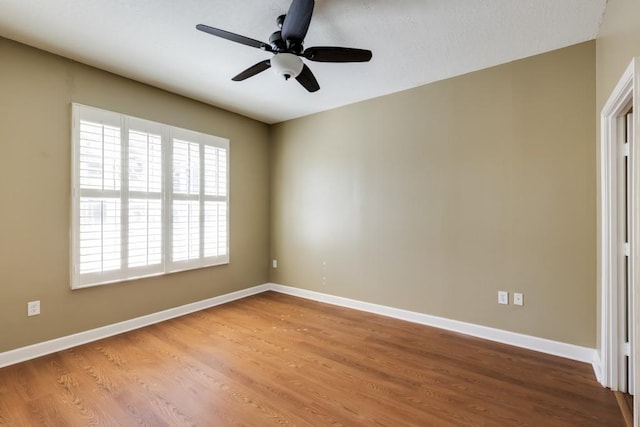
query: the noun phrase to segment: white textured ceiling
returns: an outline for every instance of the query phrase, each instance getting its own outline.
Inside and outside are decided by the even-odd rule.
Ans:
[[[231,78],[249,66],[270,57],[269,53],[227,41],[195,30],[195,25],[201,23],[267,42],[270,34],[276,30],[275,19],[289,8],[289,0],[0,0],[0,36],[14,40],[269,123],[275,123],[394,92],[593,39],[597,32],[607,0],[318,0],[304,47],[320,45],[353,47],[373,50],[373,59],[370,63],[332,64],[306,61],[322,87],[318,93],[308,93],[294,80],[284,82],[269,70],[243,82],[232,82]]]

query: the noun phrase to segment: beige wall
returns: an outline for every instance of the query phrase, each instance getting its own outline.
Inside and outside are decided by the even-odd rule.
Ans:
[[[620,78],[634,57],[640,57],[640,3],[636,0],[609,0],[604,15],[596,43],[596,107],[597,141],[598,177],[600,173],[599,167],[600,133],[600,113]],[[598,346],[600,350],[600,324],[601,320],[600,305],[598,305]],[[598,269],[598,296],[601,292],[600,273]],[[598,267],[600,260],[600,253],[598,253]],[[600,226],[600,220],[598,216],[598,229]]]
[[[595,123],[595,48],[592,42],[270,127],[215,108],[0,38],[0,201],[0,352],[112,323],[270,281],[591,347],[595,346]],[[69,290],[70,102],[77,102],[226,137],[231,140],[231,265],[76,291]],[[626,67],[625,55],[612,54],[605,38],[598,40],[598,73],[603,66],[603,55],[615,56],[617,64],[598,76],[598,106],[603,85],[615,84],[617,68]],[[498,289],[525,292],[525,308],[497,306]],[[43,315],[26,318],[26,301],[41,299]],[[268,273],[269,241],[272,257],[279,259],[279,268]],[[612,0],[605,16],[604,31],[618,2]]]
[[[158,311],[268,282],[269,232],[269,129],[267,125],[0,38],[0,352]],[[69,287],[70,168],[70,102],[77,102],[229,138],[231,151],[230,264],[126,283],[73,291]],[[26,302],[41,299],[42,315],[30,318],[26,317]]]
[[[609,0],[605,12],[596,43],[597,96],[597,112],[599,113],[625,70],[633,58],[640,56],[640,2],[636,0]]]
[[[595,104],[595,42],[590,42],[384,97],[276,125],[272,129],[271,254],[279,263],[270,278],[274,282],[589,347],[596,344],[596,245]],[[526,295],[524,308],[497,305],[497,290],[520,291]]]

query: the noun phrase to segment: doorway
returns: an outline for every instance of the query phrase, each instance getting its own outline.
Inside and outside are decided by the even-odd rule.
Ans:
[[[601,302],[600,382],[614,391],[622,393],[617,395],[621,405],[631,401],[638,424],[638,401],[631,399],[639,383],[635,356],[638,339],[636,291],[640,282],[640,150],[638,135],[633,130],[638,128],[639,74],[638,61],[634,59],[629,66],[604,107],[601,116],[600,189],[600,240],[601,262],[600,266]]]

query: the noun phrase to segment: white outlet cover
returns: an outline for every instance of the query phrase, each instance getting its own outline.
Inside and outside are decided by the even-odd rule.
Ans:
[[[276,259],[273,259],[272,262],[272,267],[273,269],[277,269],[278,265],[278,263]]]
[[[32,301],[28,302],[28,306],[27,313],[28,316],[32,316],[39,315],[40,313],[40,302],[39,300],[37,301]]]
[[[504,291],[499,291],[498,294],[498,302],[499,304],[508,305],[509,303],[509,301],[508,292]]]
[[[514,305],[523,306],[523,294],[521,293],[514,293],[513,297]]]

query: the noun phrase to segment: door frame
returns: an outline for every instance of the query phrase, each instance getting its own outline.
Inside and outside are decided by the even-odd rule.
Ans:
[[[601,114],[600,165],[600,279],[601,289],[600,322],[600,350],[599,354],[601,366],[599,380],[605,386],[615,390],[620,390],[622,381],[620,359],[624,339],[621,321],[624,317],[623,293],[619,287],[621,270],[619,255],[624,249],[624,241],[620,241],[619,225],[622,217],[620,206],[622,170],[620,159],[622,147],[619,143],[623,129],[620,125],[621,119],[628,111],[629,107],[633,108],[634,131],[629,161],[631,168],[631,189],[630,202],[632,214],[630,221],[630,283],[633,290],[631,295],[637,295],[640,281],[640,192],[640,102],[640,58],[634,58],[629,65],[603,108]],[[640,329],[637,323],[640,319],[639,298],[632,297],[633,311],[633,354],[638,355],[637,351]],[[632,380],[636,391],[640,382],[637,363],[632,359],[634,376]],[[638,399],[634,399],[636,423],[638,422]]]

